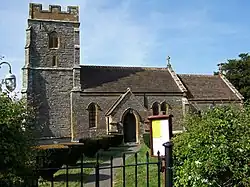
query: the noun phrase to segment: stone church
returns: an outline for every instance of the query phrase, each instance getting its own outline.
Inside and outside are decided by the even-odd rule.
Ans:
[[[25,62],[23,69],[23,83],[22,94],[26,98],[36,107],[38,124],[38,134],[42,139],[49,140],[56,139],[77,141],[80,137],[93,136],[115,132],[124,133],[124,142],[139,142],[143,133],[148,130],[148,122],[147,117],[150,115],[169,114],[173,114],[173,131],[179,131],[183,130],[181,122],[183,118],[188,111],[198,112],[216,105],[233,104],[241,104],[243,100],[242,96],[226,78],[222,74],[216,75],[204,75],[176,74],[169,62],[165,68],[135,67],[99,66],[89,65],[80,65],[80,32],[79,11],[78,7],[69,6],[66,11],[62,11],[60,6],[56,5],[49,6],[49,10],[43,10],[41,4],[36,4],[30,3],[29,10],[28,27],[26,31]]]

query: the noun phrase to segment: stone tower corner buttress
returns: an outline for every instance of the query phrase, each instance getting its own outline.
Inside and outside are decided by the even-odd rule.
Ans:
[[[79,6],[68,6],[66,11],[62,11],[60,5],[50,5],[48,10],[43,10],[41,4],[29,3],[29,9],[28,28],[26,31],[25,64],[23,68],[23,85],[22,92],[24,97],[32,99],[38,109],[38,114],[39,122],[41,127],[40,131],[40,135],[44,137],[70,137],[71,113],[70,115],[71,109],[70,94],[72,90],[79,90],[81,86],[80,85],[80,37]]]

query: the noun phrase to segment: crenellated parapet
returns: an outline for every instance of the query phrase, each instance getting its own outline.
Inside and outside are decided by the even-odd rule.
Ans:
[[[69,6],[67,7],[67,11],[63,11],[61,10],[61,6],[57,5],[51,5],[49,6],[49,10],[43,10],[42,8],[42,4],[38,4],[30,3],[29,8],[29,19],[42,20],[60,21],[75,22],[79,22],[79,7],[77,6]]]

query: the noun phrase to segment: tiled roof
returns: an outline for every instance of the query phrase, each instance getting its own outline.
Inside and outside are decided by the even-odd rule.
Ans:
[[[92,66],[82,65],[81,68],[81,81],[82,87],[84,91],[95,92],[123,92],[129,87],[132,92],[166,92],[171,93],[175,92],[182,93],[173,79],[167,68],[157,68],[135,67],[101,66]]]
[[[179,88],[177,83],[170,71],[166,68],[137,67],[104,66],[82,65],[81,68],[81,81],[82,89],[86,92],[119,92],[121,93],[128,88],[130,88],[132,92],[153,92],[178,93],[184,92]],[[240,100],[238,96],[232,90],[219,75],[206,75],[184,74],[179,74],[178,77],[180,79],[179,84],[183,84],[187,91],[188,97],[189,99],[198,100]]]
[[[179,78],[180,78],[184,85],[188,90],[188,97],[191,99],[203,100],[201,99],[207,100],[212,99],[210,100],[216,99],[239,100],[239,99],[236,94],[235,95],[232,91],[223,80],[219,75],[196,75],[178,74]]]

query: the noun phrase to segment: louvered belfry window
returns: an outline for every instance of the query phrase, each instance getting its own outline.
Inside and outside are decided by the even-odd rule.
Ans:
[[[54,31],[50,33],[49,36],[49,48],[58,48],[59,46],[59,38],[57,32]]]

